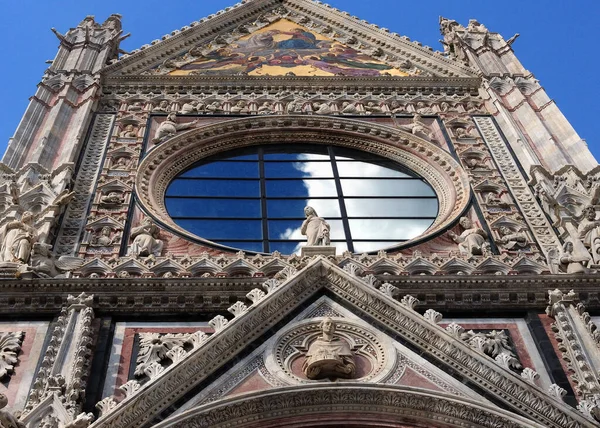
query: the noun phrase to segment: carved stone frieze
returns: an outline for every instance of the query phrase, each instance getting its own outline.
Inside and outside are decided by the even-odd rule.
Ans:
[[[148,366],[156,363],[160,364],[165,360],[169,359],[175,362],[177,354],[168,354],[176,348],[183,350],[186,345],[191,349],[195,334],[177,333],[162,334],[158,333],[139,333],[139,337],[140,343],[138,356],[136,362],[135,375],[140,376],[144,375]]]

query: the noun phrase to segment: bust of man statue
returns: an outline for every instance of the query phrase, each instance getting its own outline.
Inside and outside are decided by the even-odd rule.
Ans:
[[[318,216],[314,208],[307,206],[304,210],[306,218],[301,227],[301,233],[307,237],[307,246],[330,246],[330,225],[322,218]]]
[[[350,379],[355,376],[356,367],[354,360],[354,356],[347,341],[342,338],[334,336],[336,328],[335,322],[329,317],[323,319],[319,326],[323,334],[310,344],[303,367],[303,371],[308,378],[314,380],[328,378],[343,378]]]

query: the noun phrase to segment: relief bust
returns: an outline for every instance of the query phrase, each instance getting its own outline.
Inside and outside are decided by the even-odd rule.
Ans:
[[[303,373],[310,379],[315,380],[329,378],[341,378],[350,379],[354,377],[356,372],[356,367],[354,359],[354,355],[347,341],[342,338],[334,336],[336,326],[334,321],[330,318],[324,318],[319,326],[323,334],[311,343],[306,354],[306,359],[303,365]]]

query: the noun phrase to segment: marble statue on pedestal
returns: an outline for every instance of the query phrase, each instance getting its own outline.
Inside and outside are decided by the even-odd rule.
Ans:
[[[304,210],[306,218],[301,227],[301,233],[307,237],[307,246],[330,246],[330,225],[322,218],[318,216],[314,208],[307,206]]]
[[[131,236],[134,239],[129,252],[132,255],[138,257],[149,257],[160,256],[163,248],[163,242],[159,238],[160,229],[148,218],[144,218],[142,225],[132,229]]]
[[[354,360],[354,355],[347,341],[342,338],[334,336],[336,325],[332,319],[327,317],[323,319],[319,326],[323,334],[310,344],[303,367],[303,371],[308,378],[314,380],[328,378],[343,378],[350,379],[355,376],[356,368]]]
[[[0,261],[7,262],[14,262],[27,264],[29,262],[33,245],[37,240],[37,233],[33,225],[34,218],[32,212],[26,211],[22,215],[21,219],[9,222],[5,227],[3,241],[0,250]]]
[[[467,256],[476,255],[482,255],[482,249],[488,234],[480,228],[474,226],[471,220],[467,217],[463,217],[459,220],[459,224],[465,229],[460,235],[458,235],[450,230],[449,235],[458,245],[461,255]]]
[[[26,428],[25,424],[21,422],[14,416],[6,410],[0,410],[0,428]],[[8,405],[8,400],[5,394],[0,393],[0,409],[2,409]]]

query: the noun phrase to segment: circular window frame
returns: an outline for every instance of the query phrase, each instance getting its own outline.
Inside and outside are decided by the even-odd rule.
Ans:
[[[142,209],[165,228],[191,241],[230,251],[239,251],[202,238],[177,225],[168,214],[165,202],[166,190],[173,179],[203,159],[223,152],[246,147],[275,144],[295,144],[330,145],[349,148],[377,155],[395,162],[414,172],[425,180],[433,189],[438,199],[438,217],[424,233],[408,241],[390,248],[395,250],[406,248],[433,237],[449,227],[468,207],[471,197],[471,190],[467,173],[450,154],[439,147],[402,130],[379,124],[352,119],[333,117],[293,116],[270,116],[233,119],[187,131],[149,150],[139,166],[135,184],[137,199]]]

